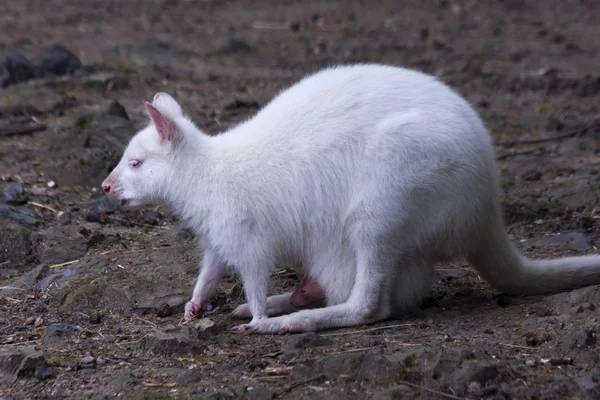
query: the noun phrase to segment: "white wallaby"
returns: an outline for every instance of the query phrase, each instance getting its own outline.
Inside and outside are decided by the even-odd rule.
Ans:
[[[237,308],[233,315],[252,318],[250,322],[236,327],[238,331],[264,333],[309,331],[371,323],[394,317],[418,304],[429,288],[434,264],[465,257],[493,287],[510,294],[544,294],[600,283],[600,256],[594,255],[535,261],[522,257],[507,236],[502,221],[495,155],[488,131],[473,108],[459,95],[432,76],[403,68],[373,64],[331,67],[304,79],[281,93],[252,118],[217,136],[208,136],[195,127],[173,98],[161,92],[146,107],[152,123],[133,137],[118,165],[102,185],[109,198],[119,199],[124,207],[139,206],[150,201],[169,202],[184,222],[195,231],[204,254],[192,299],[186,306],[185,318],[202,314],[227,267],[233,267],[241,274],[248,303]],[[297,311],[289,305],[290,293],[267,298],[267,285],[271,268],[278,263],[298,263],[326,292],[326,307]]]

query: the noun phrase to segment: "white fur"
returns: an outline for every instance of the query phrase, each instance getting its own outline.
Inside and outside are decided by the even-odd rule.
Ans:
[[[501,291],[514,294],[541,294],[600,283],[600,256],[573,257],[549,261],[531,261],[522,257],[507,237],[502,223],[495,155],[487,130],[475,111],[464,99],[434,77],[402,68],[377,65],[355,65],[327,69],[306,78],[280,94],[251,119],[213,138],[202,133],[184,116],[177,102],[164,93],[156,96],[153,105],[174,128],[176,140],[164,142],[153,124],[137,134],[128,146],[120,163],[106,180],[113,185],[109,195],[138,205],[150,200],[170,202],[184,222],[195,230],[204,253],[200,275],[185,314],[187,319],[205,307],[226,267],[231,265],[241,274],[248,302],[233,313],[239,316],[252,316],[252,322],[237,329],[262,333],[316,330],[369,323],[395,316],[417,304],[428,290],[435,263],[466,257],[489,283]],[[290,313],[289,293],[266,300],[269,272],[276,263],[301,262],[305,271],[319,282],[327,294],[327,307]],[[138,169],[128,165],[130,159],[144,160]]]

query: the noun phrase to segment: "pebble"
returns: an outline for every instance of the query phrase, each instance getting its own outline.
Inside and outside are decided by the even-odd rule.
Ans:
[[[34,377],[39,380],[45,380],[50,378],[53,376],[53,372],[51,367],[45,366],[39,366],[35,368],[34,373]]]
[[[36,75],[36,70],[32,63],[23,55],[19,53],[13,52],[7,54],[2,64],[0,64],[0,71],[2,71],[2,76],[0,80],[0,87],[4,87],[13,84],[26,81],[35,77]]]
[[[64,47],[58,44],[55,44],[48,47],[44,50],[43,57],[40,68],[43,75],[55,75],[59,76],[61,75],[72,74],[82,66],[81,62],[77,56],[76,56],[70,51]]]
[[[6,203],[10,205],[19,205],[23,204],[27,202],[27,197],[24,192],[22,185],[16,182],[9,182],[5,187],[3,191],[3,196]]]
[[[89,317],[90,317],[89,321],[93,324],[99,324],[101,321],[102,318],[101,313],[95,310],[91,312]]]
[[[78,363],[78,367],[82,369],[95,369],[96,367],[96,358],[92,356],[86,356],[81,359],[80,359]]]

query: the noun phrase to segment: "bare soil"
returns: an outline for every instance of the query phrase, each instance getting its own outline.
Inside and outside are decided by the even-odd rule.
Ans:
[[[126,213],[104,201],[97,187],[119,158],[126,141],[146,122],[142,105],[160,90],[174,95],[202,130],[215,134],[252,115],[282,89],[308,73],[337,63],[378,62],[411,67],[436,75],[463,94],[482,115],[497,145],[507,229],[518,246],[529,257],[550,257],[597,252],[594,242],[600,239],[598,204],[600,193],[600,74],[600,5],[593,0],[415,1],[185,1],[23,0],[3,3],[0,18],[0,55],[16,50],[36,64],[47,46],[58,42],[73,52],[84,65],[72,75],[38,78],[0,90],[0,187],[22,186],[27,203],[8,207],[6,192],[0,200],[0,399],[114,398],[141,399],[183,398],[430,399],[446,398],[525,399],[600,399],[600,377],[598,345],[600,289],[594,286],[552,296],[511,298],[496,292],[466,264],[439,265],[434,286],[418,315],[375,325],[303,335],[273,336],[243,336],[228,331],[235,323],[227,313],[244,300],[237,276],[225,278],[206,318],[183,325],[182,312],[195,281],[199,256],[192,239],[164,205]],[[291,289],[300,279],[282,265],[273,276],[272,293]]]

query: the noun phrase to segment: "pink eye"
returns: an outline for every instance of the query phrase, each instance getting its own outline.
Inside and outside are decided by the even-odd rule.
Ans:
[[[139,167],[141,164],[141,160],[133,159],[129,161],[129,165],[135,168]]]

